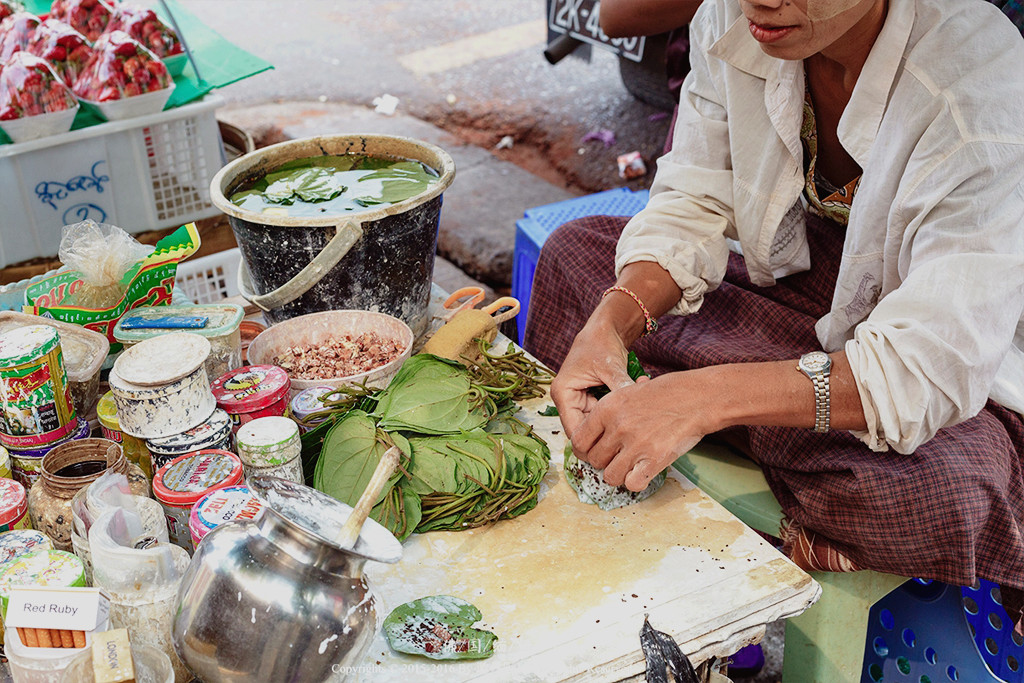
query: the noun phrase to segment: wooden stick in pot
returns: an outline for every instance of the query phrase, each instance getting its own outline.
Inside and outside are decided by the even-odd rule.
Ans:
[[[387,481],[398,466],[401,450],[396,446],[392,446],[382,456],[368,484],[336,538],[335,542],[342,548],[348,550],[353,549],[359,537],[361,529],[374,504]]]

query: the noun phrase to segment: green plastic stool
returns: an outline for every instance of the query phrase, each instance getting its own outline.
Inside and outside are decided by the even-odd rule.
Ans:
[[[908,580],[904,577],[871,571],[845,573],[812,572],[812,576],[821,585],[822,593],[818,601],[801,615],[786,621],[783,669],[783,683],[858,683],[861,678],[870,607],[877,601]],[[760,468],[756,463],[725,446],[703,442],[673,463],[676,469],[747,525],[764,533],[778,537],[783,514],[782,509],[772,493]]]

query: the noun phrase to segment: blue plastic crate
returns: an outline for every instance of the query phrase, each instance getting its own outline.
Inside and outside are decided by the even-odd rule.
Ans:
[[[982,607],[984,593],[991,599],[993,584],[987,584],[988,588],[966,589],[933,581],[911,580],[874,604],[870,610],[861,681],[865,683],[935,683],[955,681],[966,683],[1016,683],[1022,680],[1018,656],[1011,660],[1001,649],[999,656],[1008,675],[997,675],[974,640],[980,636],[982,642],[991,637],[982,633],[998,623],[1002,632],[1009,638],[1008,630],[1012,630],[1004,610],[994,601],[989,602],[989,608]],[[982,628],[971,623],[972,616],[976,618],[974,623],[986,622],[995,611],[1000,612],[999,619]],[[1011,663],[1018,668],[1011,672]]]
[[[523,341],[534,274],[541,248],[549,235],[562,224],[581,217],[598,215],[633,216],[646,206],[649,194],[647,190],[633,191],[628,188],[620,188],[528,209],[516,224],[516,229],[511,294],[521,302],[521,312],[516,316],[517,342],[521,345]]]

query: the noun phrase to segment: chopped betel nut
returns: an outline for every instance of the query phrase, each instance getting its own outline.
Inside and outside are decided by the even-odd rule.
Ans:
[[[289,347],[281,354],[273,358],[273,363],[287,371],[293,378],[306,380],[338,378],[362,373],[387,364],[399,357],[406,350],[398,340],[382,338],[375,332],[365,332],[354,338],[348,335],[342,337],[329,339],[324,344]]]

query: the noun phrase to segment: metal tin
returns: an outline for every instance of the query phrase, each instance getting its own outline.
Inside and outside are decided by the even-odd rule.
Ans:
[[[199,425],[209,418],[216,406],[204,365],[210,350],[210,342],[203,337],[188,333],[170,333],[143,341],[128,349],[119,356],[109,375],[109,382],[115,401],[121,431],[141,439],[155,439],[182,433]]]
[[[153,467],[151,455],[146,445],[146,441],[125,433],[121,430],[117,412],[117,408],[112,392],[108,391],[99,400],[96,407],[101,433],[103,437],[121,444],[126,458],[131,462],[139,466],[151,481],[153,476]]]
[[[255,520],[262,512],[264,505],[263,501],[252,493],[246,485],[221,488],[207,493],[193,505],[190,515],[189,526],[193,542],[196,547],[207,533],[218,526],[228,522],[246,520]]]
[[[60,344],[60,338],[56,328],[44,325],[33,325],[10,330],[0,336],[0,399],[2,406],[0,413],[0,443],[9,448],[31,448],[59,440],[75,429],[75,410],[71,397]]]
[[[52,544],[49,538],[43,533],[33,529],[19,529],[0,533],[0,566],[13,559],[35,550],[41,550],[52,549]]]
[[[9,452],[4,447],[0,446],[0,477],[13,478],[13,471]]]
[[[326,394],[335,390],[335,388],[327,385],[321,385],[302,390],[291,399],[289,406],[294,419],[299,423],[300,431],[305,432],[310,430],[327,418],[309,419],[312,414],[328,409],[320,398]]]
[[[302,449],[298,426],[289,418],[277,416],[270,416],[255,419],[243,425],[236,435],[237,449],[246,478],[257,475],[275,476],[300,484],[304,484],[301,456]]]
[[[12,477],[29,490],[41,474],[41,462],[43,457],[56,447],[68,442],[87,438],[90,436],[91,430],[89,423],[82,418],[78,418],[76,429],[70,434],[58,441],[39,448],[24,450],[10,450],[9,454],[11,459]]]
[[[69,552],[58,550],[33,550],[0,566],[0,599],[5,615],[11,588],[17,586],[85,587],[86,583],[84,565],[80,558]]]
[[[179,456],[202,450],[210,450],[227,449],[230,445],[232,433],[232,423],[226,412],[219,408],[214,410],[210,418],[198,426],[185,432],[159,439],[148,440],[146,444],[151,455],[154,467],[158,470]]]
[[[194,548],[189,530],[189,518],[192,506],[204,495],[211,490],[239,484],[242,478],[242,463],[235,454],[222,450],[207,450],[181,456],[157,470],[153,482],[154,497],[161,503],[167,517],[170,541],[192,553]]]
[[[290,382],[287,372],[278,366],[268,365],[256,365],[238,369],[224,374],[213,383],[212,390],[216,398],[217,404],[231,416],[235,433],[242,424],[257,418],[271,416],[282,416],[287,406]]]
[[[32,529],[28,515],[28,499],[25,487],[20,483],[12,479],[4,478],[0,480],[0,532],[4,532],[17,529]]]
[[[125,329],[126,321],[142,320],[152,324],[160,324],[159,320],[183,316],[202,317],[207,319],[205,326],[188,330],[208,339],[211,344],[211,351],[205,363],[208,377],[215,378],[242,365],[240,325],[244,316],[244,308],[237,304],[227,303],[197,305],[146,306],[133,309],[119,320],[113,331],[114,339],[127,347],[153,337],[170,333],[176,330],[169,327],[144,327]]]

